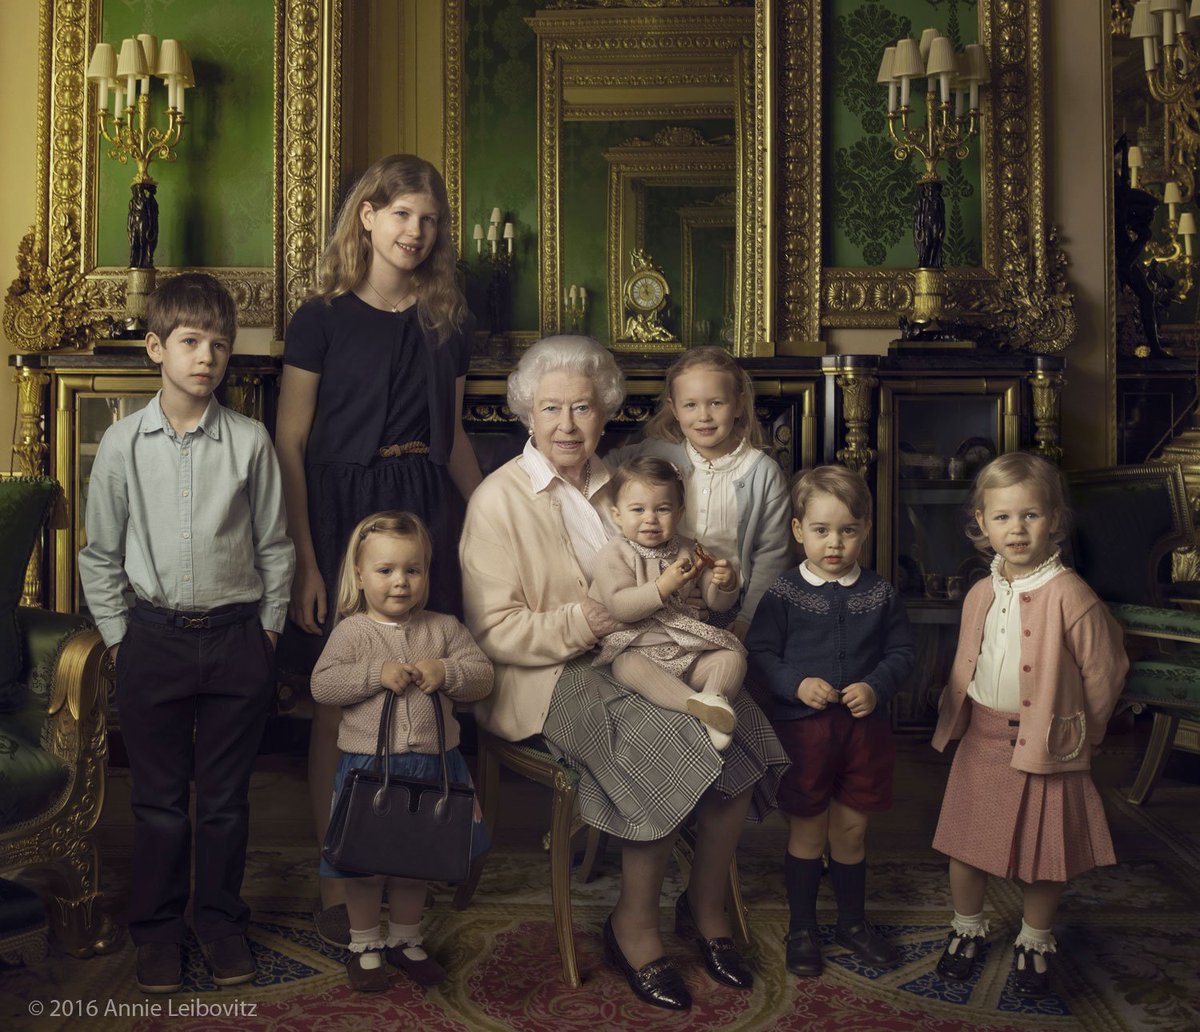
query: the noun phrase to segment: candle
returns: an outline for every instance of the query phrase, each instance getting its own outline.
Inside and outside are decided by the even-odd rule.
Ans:
[[[100,110],[103,111],[107,109],[108,103],[109,84],[107,79],[100,79],[98,82],[98,105]]]
[[[979,85],[977,81],[972,81],[969,86],[969,106],[971,110],[979,110]]]
[[[569,298],[571,302],[576,301],[578,296],[578,288],[576,284],[571,284],[569,291]]]
[[[128,75],[126,83],[126,107],[133,108],[135,101],[135,92],[137,79],[136,76]]]
[[[1165,184],[1163,200],[1168,204],[1170,222],[1176,222],[1178,207],[1182,202],[1182,193],[1177,182],[1173,181],[1169,181]]]
[[[119,89],[115,93],[115,110],[114,115],[115,119],[119,121],[123,117],[124,109],[125,93]]]
[[[487,239],[489,242],[490,250],[492,254],[497,254],[497,225],[492,222],[487,232]]]
[[[514,227],[512,222],[506,222],[504,226],[503,236],[507,243],[507,252],[511,255],[513,251]]]
[[[902,76],[900,84],[900,104],[901,108],[905,108],[909,107],[911,77],[907,76]]]
[[[181,81],[177,87],[177,108],[181,117],[183,115],[185,105],[184,100],[186,89],[187,88]]]
[[[584,287],[580,287],[579,292],[579,297],[581,310],[586,308],[587,298],[587,292]]]
[[[896,111],[898,96],[898,85],[895,81],[891,81],[887,84],[888,90],[888,111],[890,115]]]
[[[966,112],[967,93],[963,90],[957,90],[955,93],[955,115],[957,119],[962,119]]]

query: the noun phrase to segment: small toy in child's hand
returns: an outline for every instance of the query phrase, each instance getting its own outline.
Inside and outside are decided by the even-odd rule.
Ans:
[[[714,566],[716,561],[715,557],[704,549],[701,543],[697,540],[695,544],[696,565],[700,572],[706,567],[710,567]]]

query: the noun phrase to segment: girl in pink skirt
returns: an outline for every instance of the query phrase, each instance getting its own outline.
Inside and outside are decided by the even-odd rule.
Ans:
[[[1016,878],[1023,886],[1023,922],[1014,947],[1013,988],[1024,995],[1043,995],[1049,990],[1049,956],[1056,951],[1051,927],[1066,880],[1093,867],[1116,863],[1101,800],[1090,776],[1091,752],[1101,740],[1129,669],[1119,628],[1104,604],[1077,574],[1062,565],[1058,544],[1065,538],[1068,514],[1063,483],[1055,466],[1025,453],[1009,453],[988,464],[976,478],[970,506],[975,518],[967,533],[981,551],[994,553],[990,577],[977,582],[964,600],[958,648],[948,685],[943,692],[933,746],[941,752],[951,739],[962,739],[954,759],[933,846],[950,857],[950,886],[955,911],[948,942],[936,970],[947,980],[969,980],[989,926],[982,914],[987,875]]]

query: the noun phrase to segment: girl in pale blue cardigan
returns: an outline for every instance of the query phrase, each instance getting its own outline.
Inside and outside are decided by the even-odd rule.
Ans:
[[[683,533],[720,555],[733,557],[743,586],[740,600],[725,614],[714,614],[714,619],[743,640],[761,596],[791,562],[790,505],[786,477],[776,461],[763,450],[764,434],[754,414],[753,383],[730,354],[718,346],[690,349],[669,368],[656,415],[648,422],[644,440],[609,452],[604,459],[613,467],[640,455],[652,455],[673,462],[685,480],[687,505]]]

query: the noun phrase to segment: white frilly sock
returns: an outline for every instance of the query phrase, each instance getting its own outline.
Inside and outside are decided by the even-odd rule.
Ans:
[[[410,925],[400,924],[389,920],[386,944],[389,949],[404,943],[402,953],[412,961],[421,961],[427,959],[429,955],[420,947],[423,940],[419,923]]]
[[[353,953],[362,955],[359,962],[362,969],[371,970],[381,966],[382,960],[379,951],[383,949],[385,944],[380,935],[380,930],[377,925],[375,928],[362,930],[350,929],[350,937],[349,950]]]

